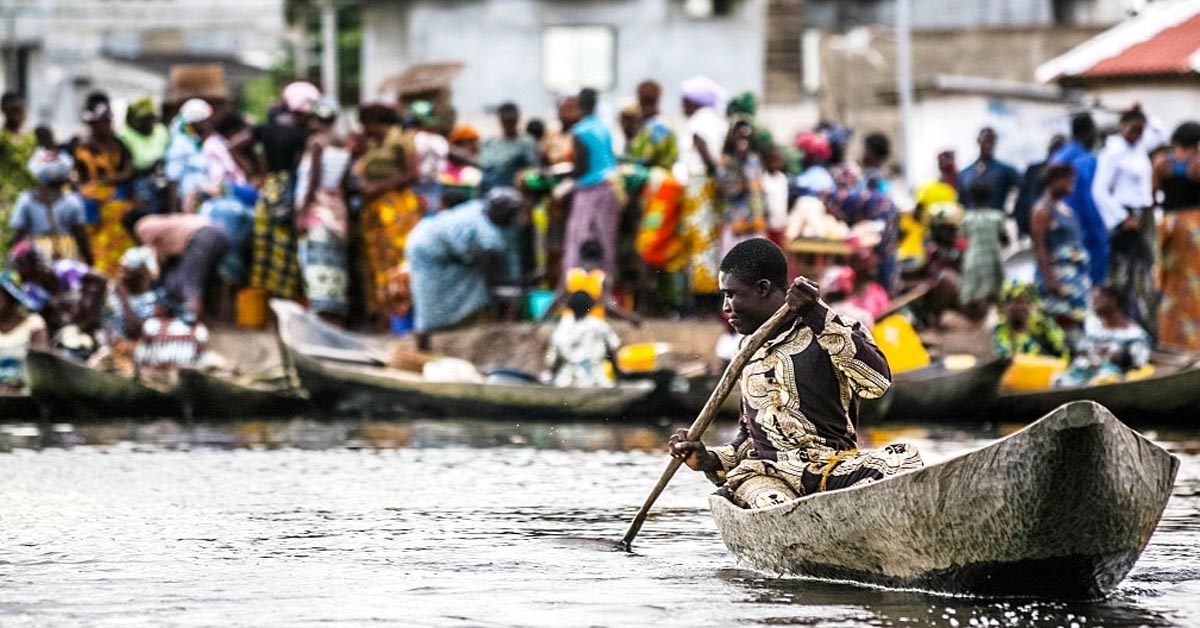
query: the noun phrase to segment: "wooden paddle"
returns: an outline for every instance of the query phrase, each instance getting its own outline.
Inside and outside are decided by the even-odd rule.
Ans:
[[[792,314],[791,310],[786,303],[776,311],[760,328],[747,338],[726,369],[707,402],[688,431],[688,439],[692,441],[699,440],[716,417],[720,408],[738,381],[743,370],[751,358]],[[629,550],[654,503],[666,487],[682,463],[682,459],[672,457],[656,485],[629,526],[621,542],[622,548]]]

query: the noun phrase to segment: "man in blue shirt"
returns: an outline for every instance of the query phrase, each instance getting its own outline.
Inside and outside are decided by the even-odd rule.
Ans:
[[[580,91],[578,102],[584,118],[572,128],[575,184],[570,214],[567,221],[563,267],[563,275],[578,263],[579,246],[592,238],[602,243],[604,258],[602,269],[610,276],[615,276],[616,243],[620,217],[620,206],[610,179],[616,170],[617,162],[612,146],[611,132],[595,114],[598,94],[591,88]]]
[[[979,158],[959,173],[958,180],[958,196],[960,200],[969,197],[968,191],[977,180],[985,183],[992,191],[986,208],[1006,210],[1008,196],[1013,189],[1017,187],[1020,177],[1015,168],[1008,164],[994,158],[997,135],[991,127],[984,127],[978,134]]]
[[[1084,233],[1084,246],[1089,253],[1092,285],[1102,285],[1108,274],[1110,245],[1108,232],[1092,196],[1092,187],[1097,165],[1096,156],[1091,152],[1096,142],[1097,132],[1094,121],[1089,113],[1082,113],[1072,117],[1071,128],[1072,137],[1070,142],[1051,157],[1050,164],[1070,164],[1075,170],[1075,185],[1073,193],[1064,200],[1076,213]]]

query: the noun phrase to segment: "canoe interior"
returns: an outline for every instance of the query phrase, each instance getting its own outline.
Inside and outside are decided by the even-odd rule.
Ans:
[[[1021,422],[1034,419],[1065,403],[1086,400],[1094,401],[1108,408],[1124,421],[1134,423],[1154,423],[1167,424],[1192,421],[1200,409],[1200,368],[1194,367],[1176,370],[1142,380],[1101,385],[1061,388],[1030,392],[1003,392],[998,395],[988,413],[997,420]]]
[[[888,420],[903,421],[958,422],[975,420],[986,410],[998,393],[999,384],[1009,364],[1008,359],[995,359],[968,369],[954,371],[947,369],[939,363],[920,369],[895,375],[891,391],[891,404],[886,415]]]
[[[178,418],[183,416],[182,405],[177,397],[117,374],[98,371],[48,352],[30,351],[27,361],[31,383],[31,394],[49,418],[99,419],[156,417]]]
[[[717,494],[710,498],[714,518],[728,548],[741,561],[761,571],[953,594],[1081,599],[1099,599],[1112,591],[1131,569],[1156,528],[1173,487],[1179,461],[1126,426],[1098,404],[1081,402],[1061,407],[1043,419],[987,447],[929,467],[872,484],[807,497],[762,510],[742,510]]]

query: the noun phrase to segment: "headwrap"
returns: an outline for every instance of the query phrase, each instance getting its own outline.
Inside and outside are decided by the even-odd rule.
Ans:
[[[104,121],[111,121],[113,116],[109,103],[102,101],[96,101],[82,111],[82,121],[89,124]]]
[[[1026,294],[1032,302],[1037,303],[1037,291],[1035,287],[1032,283],[1024,282],[1014,279],[1007,279],[1001,289],[1000,298],[1000,303],[1009,303]]]
[[[625,101],[619,111],[620,116],[630,116],[640,118],[641,116],[641,109],[640,105],[636,99],[630,99]]]
[[[324,121],[330,121],[336,119],[340,112],[340,107],[338,103],[334,98],[327,96],[323,96],[314,103],[311,108],[312,115],[318,119]]]
[[[712,107],[721,111],[727,98],[727,93],[724,88],[714,81],[706,76],[698,75],[683,81],[680,88],[684,98],[702,107]]]
[[[841,126],[833,125],[827,129],[826,134],[830,145],[847,146],[854,133],[852,129]]]
[[[157,112],[153,99],[149,95],[138,98],[129,104],[127,111],[129,117],[135,119],[156,116]]]
[[[19,303],[28,309],[36,311],[41,309],[41,304],[39,303],[24,290],[24,286],[19,274],[11,268],[0,271],[0,286]]]
[[[213,113],[212,107],[205,101],[197,98],[193,98],[184,102],[179,111],[179,116],[185,124],[195,124],[209,119]]]
[[[42,183],[59,183],[67,181],[70,177],[74,164],[73,160],[65,151],[51,150],[39,148],[34,153],[27,165],[28,169],[35,179]]]
[[[307,113],[311,112],[314,104],[321,96],[321,92],[316,86],[311,83],[303,81],[298,81],[290,84],[285,87],[282,93],[282,98],[289,111],[300,113]]]
[[[152,250],[144,246],[129,248],[120,258],[120,264],[121,268],[133,271],[144,270],[153,278],[158,276],[159,270],[156,257]]]
[[[821,134],[809,131],[797,134],[795,141],[795,146],[804,153],[805,156],[810,157],[819,162],[827,161],[831,156],[831,147],[829,141]]]
[[[754,118],[757,110],[757,100],[753,93],[748,91],[743,91],[730,100],[726,110],[727,116],[736,116],[748,118]]]
[[[517,209],[524,201],[524,197],[515,188],[507,186],[503,186],[491,189],[486,196],[486,200],[489,206],[497,204],[510,206]]]
[[[467,125],[461,125],[454,128],[447,138],[450,143],[455,143],[463,141],[478,141],[481,137],[478,131],[473,126]]]

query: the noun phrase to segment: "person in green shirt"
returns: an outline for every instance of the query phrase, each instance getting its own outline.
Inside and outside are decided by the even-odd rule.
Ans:
[[[5,92],[0,98],[0,111],[3,115],[3,125],[0,129],[0,256],[6,258],[12,234],[9,225],[11,213],[18,196],[22,191],[35,187],[37,182],[28,168],[28,163],[37,147],[37,141],[34,133],[24,131],[26,116],[26,103],[22,96],[14,92]]]
[[[165,182],[160,172],[170,137],[166,127],[159,122],[155,104],[149,96],[144,96],[131,103],[127,109],[125,126],[117,136],[130,152],[135,173],[131,183],[133,196],[140,206],[135,210],[141,215],[161,212],[163,208],[163,189]]]
[[[1031,284],[1009,280],[1001,290],[999,314],[993,330],[993,350],[998,357],[1012,357],[1016,355],[1030,355],[1062,358],[1068,355],[1065,332],[1053,319],[1042,312],[1039,306],[1036,288]]]

